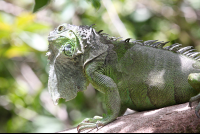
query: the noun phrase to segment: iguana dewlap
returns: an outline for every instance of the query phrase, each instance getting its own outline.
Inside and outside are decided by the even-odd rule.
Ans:
[[[177,104],[184,103],[190,101],[190,106],[192,101],[200,100],[200,95],[197,94],[200,92],[200,53],[195,51],[190,47],[192,46],[184,47],[177,43],[167,47],[163,46],[168,42],[159,42],[155,40],[141,41],[119,40],[114,37],[109,37],[105,34],[101,34],[102,30],[97,32],[91,26],[76,26],[68,24],[63,24],[50,33],[48,38],[49,42],[48,56],[50,67],[48,86],[49,91],[55,104],[59,98],[63,98],[68,101],[76,97],[78,91],[84,91],[90,82],[93,86],[93,87],[104,94],[107,113],[104,117],[97,117],[85,119],[78,127],[78,131],[85,129],[92,128],[107,124],[123,114],[126,110],[128,108],[139,111],[146,110],[155,109]],[[197,116],[199,117],[200,104],[199,103],[195,110]]]

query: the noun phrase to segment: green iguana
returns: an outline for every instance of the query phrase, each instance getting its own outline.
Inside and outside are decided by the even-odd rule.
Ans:
[[[93,87],[104,94],[107,113],[104,117],[95,116],[94,118],[88,118],[82,121],[77,128],[79,132],[85,129],[106,125],[114,120],[119,116],[123,115],[127,108],[139,111],[155,109],[182,103],[189,102],[190,107],[193,101],[200,100],[200,73],[200,52],[194,52],[191,46],[183,47],[177,43],[170,46],[164,47],[167,42],[160,42],[156,40],[140,41],[141,40],[130,41],[130,38],[118,41],[118,38],[108,36],[107,34],[102,34],[102,29],[98,32],[91,26],[76,26],[68,24],[62,24],[53,31],[51,31],[48,37],[49,47],[47,54],[49,60],[50,68],[48,84],[48,89],[55,104],[59,98],[63,98],[68,101],[76,97],[77,92],[85,90],[90,82],[93,86]],[[200,104],[199,102],[195,110],[196,115],[199,117]]]

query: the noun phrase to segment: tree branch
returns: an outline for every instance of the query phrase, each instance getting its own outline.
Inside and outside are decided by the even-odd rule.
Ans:
[[[94,133],[99,132],[97,133],[175,133],[173,132],[180,133],[187,133],[189,132],[196,133],[200,132],[200,119],[196,117],[195,113],[194,108],[192,110],[189,106],[188,108],[188,103],[183,103],[185,104],[181,104],[167,107],[159,109],[147,111],[139,112],[132,114],[119,117],[116,120],[109,124],[103,127],[99,128],[98,132],[96,129],[83,131],[85,132]],[[59,132],[60,133],[77,132],[76,128],[72,128],[74,129],[70,129]]]

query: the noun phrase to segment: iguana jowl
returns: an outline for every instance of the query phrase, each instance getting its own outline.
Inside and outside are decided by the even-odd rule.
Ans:
[[[48,89],[55,104],[59,98],[63,98],[68,101],[76,97],[78,91],[84,91],[90,82],[93,86],[93,87],[104,94],[107,113],[105,117],[97,117],[85,119],[79,126],[78,131],[85,129],[108,124],[119,116],[123,115],[127,108],[139,111],[146,110],[155,109],[190,101],[190,106],[192,101],[200,100],[200,95],[198,94],[200,91],[200,53],[195,51],[190,47],[181,47],[181,44],[177,43],[167,47],[163,46],[168,42],[159,42],[155,40],[141,41],[130,41],[130,39],[119,41],[113,37],[109,37],[104,34],[101,34],[102,30],[97,32],[91,26],[76,26],[68,24],[62,24],[48,35],[49,49],[47,54],[49,60],[50,68],[48,84]],[[199,117],[200,104],[199,102],[195,110],[197,116]]]

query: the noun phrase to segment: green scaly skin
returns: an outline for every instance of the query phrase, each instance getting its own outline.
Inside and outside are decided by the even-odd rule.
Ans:
[[[104,117],[95,116],[94,118],[88,118],[81,122],[77,128],[79,133],[82,130],[94,128],[105,125],[113,121],[119,116],[123,115],[127,108],[139,111],[154,109],[160,108],[177,104],[184,103],[190,101],[189,106],[193,102],[200,99],[200,73],[200,56],[200,52],[195,52],[189,47],[181,47],[181,44],[177,43],[167,47],[163,46],[168,42],[159,42],[155,40],[143,41],[130,41],[130,39],[119,41],[114,37],[109,37],[104,34],[101,34],[102,30],[97,32],[91,26],[77,26],[66,24],[62,24],[48,35],[49,47],[47,54],[49,60],[50,68],[48,86],[49,91],[55,104],[59,98],[63,98],[68,101],[76,97],[77,92],[87,89],[88,84],[91,83],[93,87],[104,94],[107,113]],[[199,103],[195,110],[196,115],[199,117],[200,103]]]

